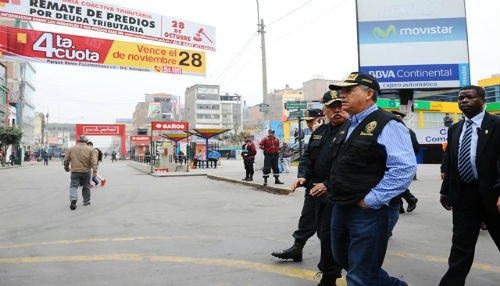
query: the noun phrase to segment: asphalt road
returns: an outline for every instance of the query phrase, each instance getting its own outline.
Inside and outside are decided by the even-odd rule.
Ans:
[[[75,211],[69,209],[69,176],[58,162],[52,161],[48,167],[38,165],[0,171],[0,285],[218,285],[317,285],[314,277],[319,256],[319,242],[315,236],[306,245],[303,263],[279,261],[269,255],[273,251],[288,248],[293,242],[291,234],[296,227],[302,204],[302,190],[286,196],[257,191],[251,187],[211,180],[204,177],[156,178],[139,172],[122,162],[113,164],[105,162],[101,168],[101,174],[107,178],[107,185],[92,190],[92,205],[83,207],[81,198]],[[451,243],[451,213],[445,211],[438,203],[439,175],[438,166],[419,166],[419,180],[414,182],[411,188],[420,201],[414,213],[402,215],[390,243],[384,267],[391,275],[397,276],[414,285],[436,285],[448,267],[446,263]],[[477,246],[475,264],[469,275],[467,285],[482,286],[500,286],[500,254],[487,233],[482,231]],[[337,285],[346,285],[343,280]]]

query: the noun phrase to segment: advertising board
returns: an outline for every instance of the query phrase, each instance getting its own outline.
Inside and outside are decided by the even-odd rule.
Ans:
[[[20,61],[28,61],[64,65],[88,67],[98,67],[110,69],[166,73],[182,75],[205,75],[205,53],[203,52],[137,43],[94,38],[10,27],[0,26],[0,58],[5,60]]]
[[[215,51],[215,27],[209,26],[184,20],[136,10],[115,5],[88,0],[0,0],[0,16],[24,20],[65,26],[138,38],[211,51]]]
[[[148,114],[148,118],[155,119],[160,119],[162,115],[160,102],[152,102],[154,103],[149,103]]]
[[[173,131],[173,130],[180,131],[187,131],[188,129],[188,123],[186,122],[152,122],[152,130],[156,130]]]
[[[446,88],[453,88],[465,86],[470,84],[470,78],[465,8],[464,0],[413,0],[409,1],[391,0],[374,1],[370,0],[357,0],[359,63],[360,71],[369,73],[376,77],[383,89]]]

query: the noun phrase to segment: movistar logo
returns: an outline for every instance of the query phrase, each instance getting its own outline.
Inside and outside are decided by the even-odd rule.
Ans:
[[[375,27],[372,31],[372,35],[375,39],[377,36],[379,37],[383,39],[384,39],[390,36],[391,32],[394,37],[396,34],[396,27],[393,25],[389,25],[385,31],[383,30],[379,27]]]

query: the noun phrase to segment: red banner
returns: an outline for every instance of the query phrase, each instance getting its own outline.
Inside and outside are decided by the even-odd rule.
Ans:
[[[150,142],[151,138],[150,136],[131,136],[130,139],[133,142]]]
[[[188,129],[188,123],[186,122],[152,122],[152,129],[154,130],[173,131],[187,131]]]
[[[165,73],[184,75],[196,75],[201,76],[205,75],[205,52],[194,51],[144,44],[95,38],[17,28],[0,26],[0,59],[14,61],[27,61],[81,67],[98,67],[110,69]]]

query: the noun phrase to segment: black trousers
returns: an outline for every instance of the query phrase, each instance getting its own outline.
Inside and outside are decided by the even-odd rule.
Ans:
[[[218,160],[214,158],[209,158],[210,166],[212,168],[217,168],[217,162]]]
[[[246,171],[246,178],[253,176],[254,172],[254,159],[244,159],[244,167]]]
[[[279,177],[279,169],[278,164],[279,154],[265,154],[263,172],[263,176],[268,178],[271,171],[272,168],[274,178],[275,177]]]
[[[490,213],[486,212],[481,200],[479,187],[477,183],[469,185],[463,185],[462,191],[463,193],[459,204],[455,205],[453,209],[453,228],[452,247],[448,261],[449,269],[440,282],[439,286],[460,286],[465,285],[465,281],[468,274],[473,263],[475,248],[480,230],[481,220],[486,223],[489,232],[500,252],[500,213]]]
[[[304,241],[304,242],[316,233],[320,240],[321,250],[320,260],[318,264],[318,269],[325,275],[334,276],[338,278],[341,277],[341,273],[342,267],[334,260],[332,251],[331,242],[330,220],[331,220],[332,207],[326,204],[326,202],[321,198],[310,196],[308,192],[306,192],[302,211],[299,223],[298,229],[293,233],[293,237],[297,240]]]

